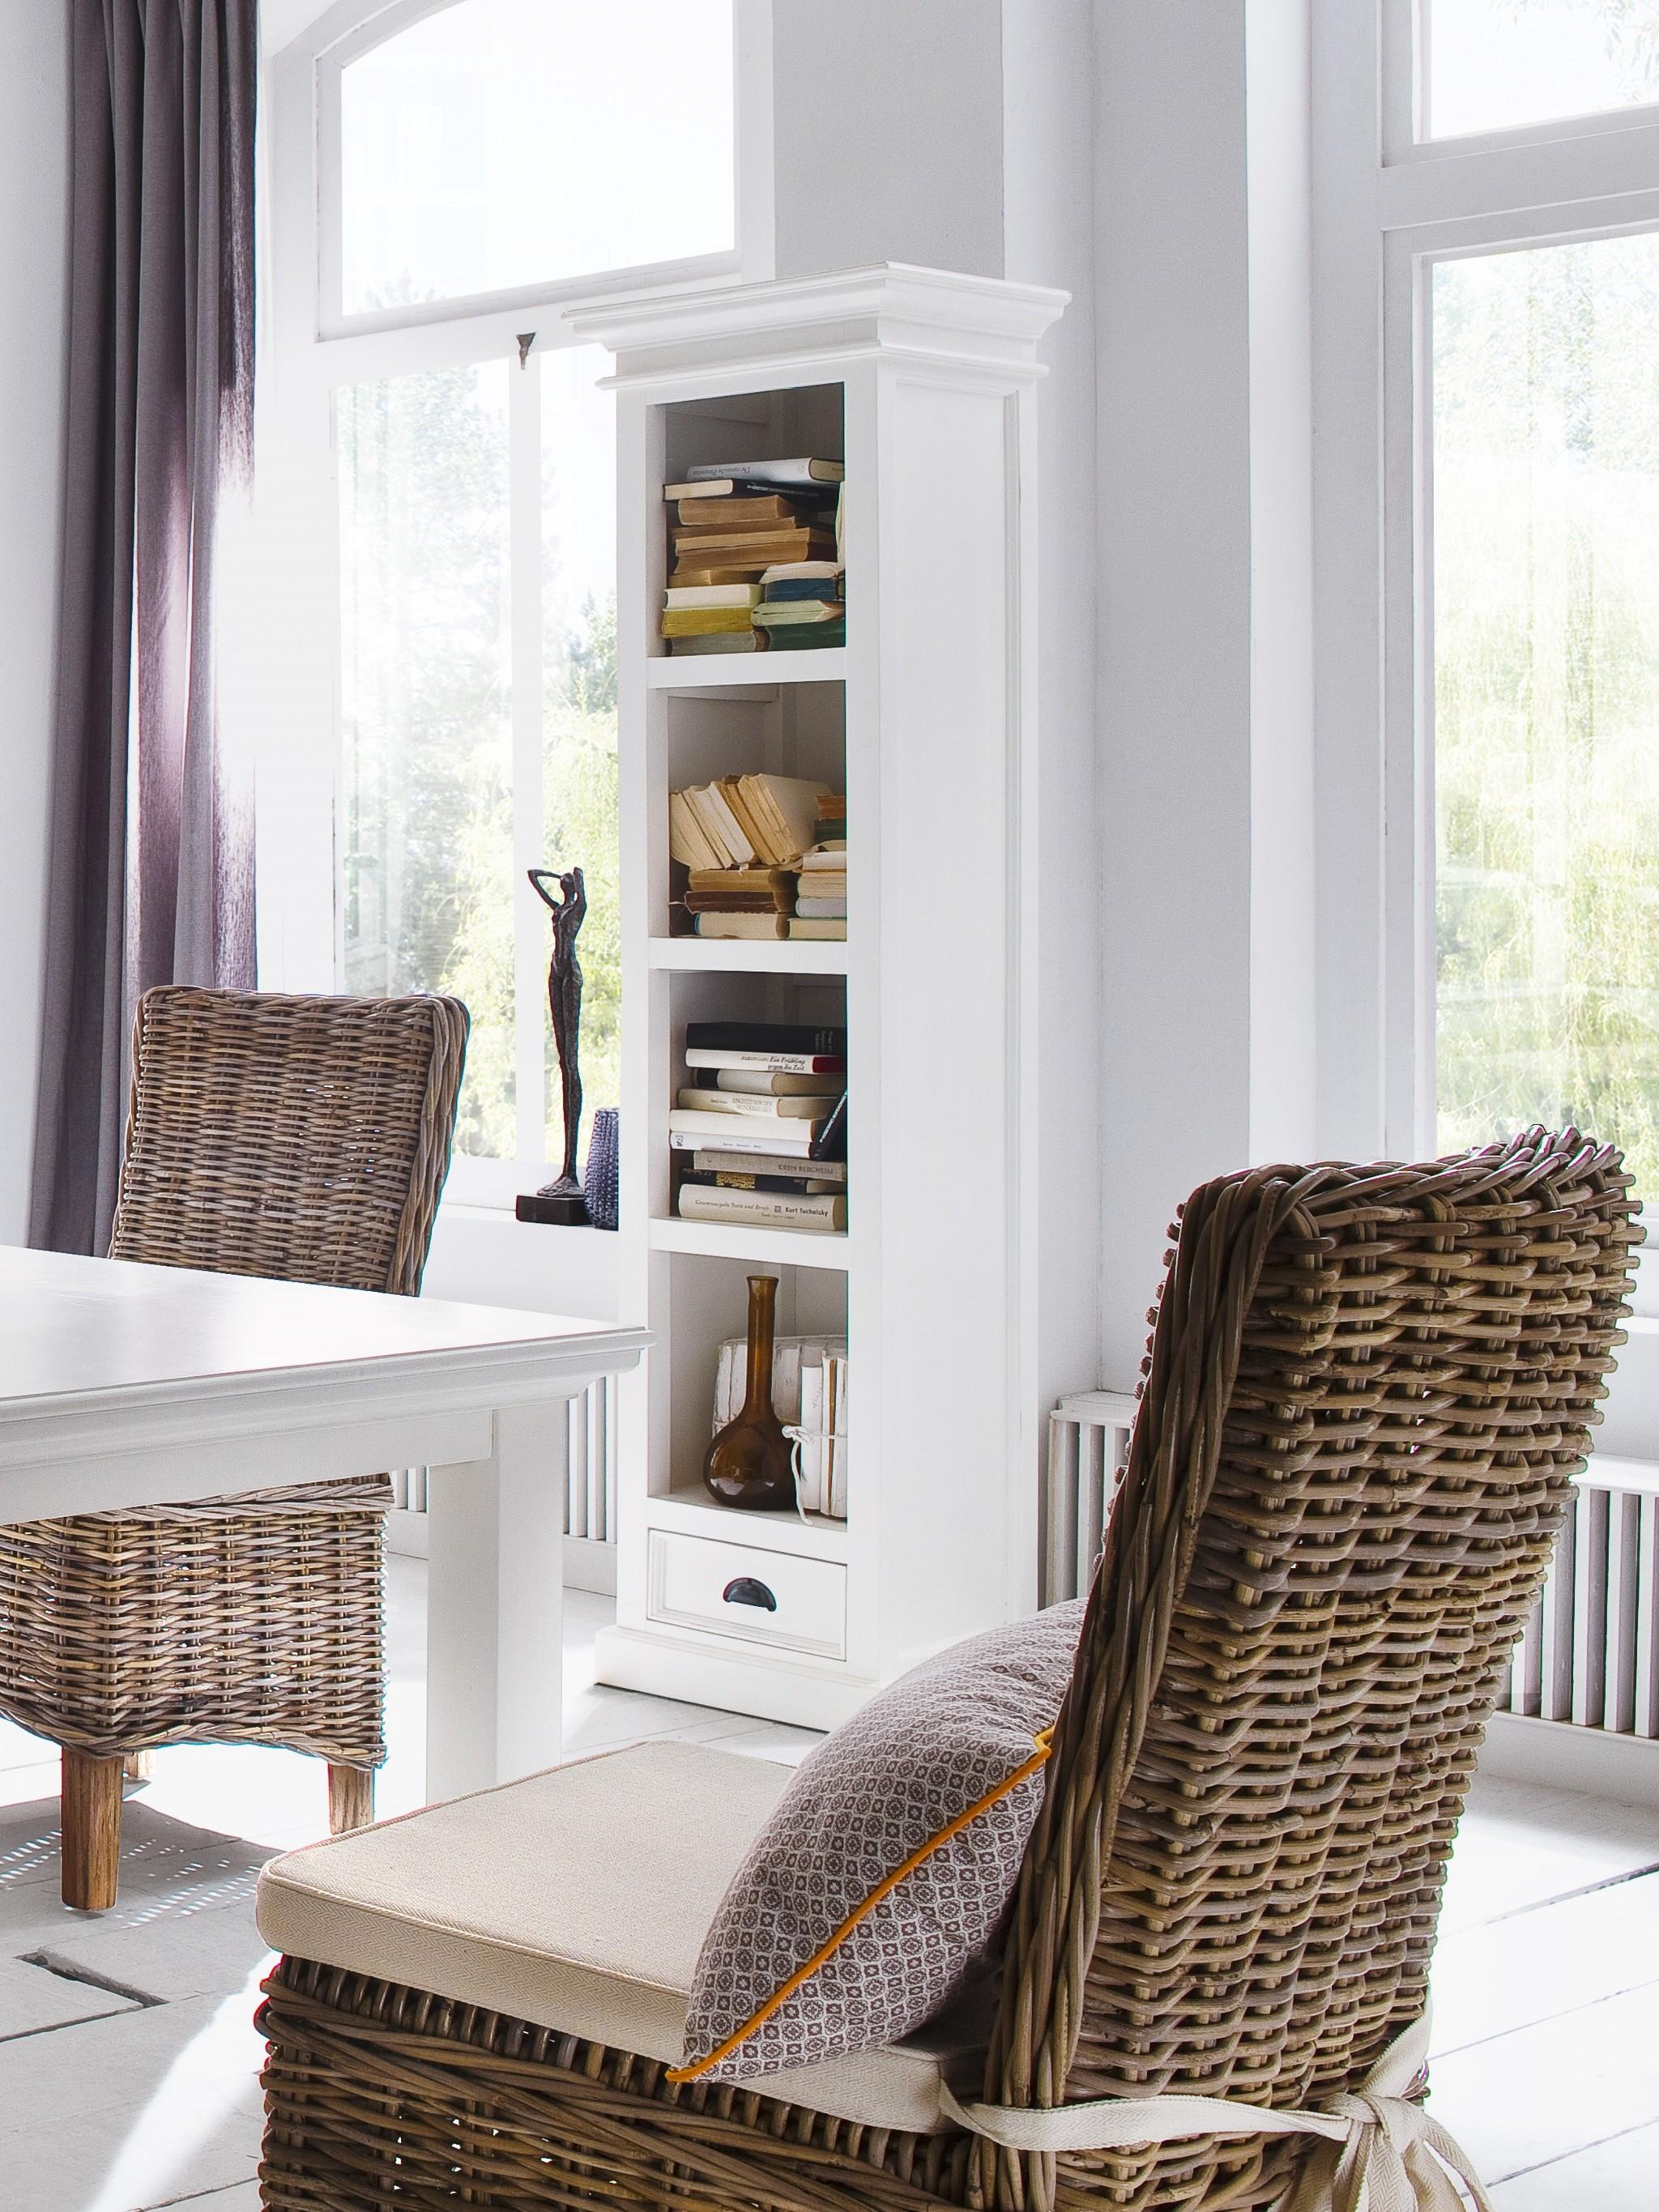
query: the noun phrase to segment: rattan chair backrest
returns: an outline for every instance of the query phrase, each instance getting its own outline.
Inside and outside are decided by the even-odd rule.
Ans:
[[[118,1258],[405,1294],[417,1292],[449,1158],[468,1029],[467,1010],[457,1000],[434,995],[374,1000],[161,987],[144,994],[137,1012],[125,1157],[110,1253]]]
[[[1048,1795],[1021,1875],[986,2094],[1000,2103],[1042,2105],[1183,2089],[1284,2106],[1309,2106],[1348,2087],[1423,2008],[1444,1867],[1504,1662],[1536,1595],[1619,1341],[1633,1242],[1628,1178],[1616,1153],[1534,1129],[1526,1138],[1429,1165],[1261,1170],[1203,1186],[1187,1204],[1157,1311],[1138,1424],[1056,1741]],[[981,2149],[978,2202],[1267,2205],[1308,2148],[1305,2139],[1241,2136],[1052,2159]]]

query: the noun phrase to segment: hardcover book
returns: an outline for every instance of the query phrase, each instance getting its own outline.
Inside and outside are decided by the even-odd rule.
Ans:
[[[681,606],[666,606],[660,618],[660,634],[666,638],[675,639],[730,633],[742,635],[751,629],[755,619],[766,610],[740,605]]]
[[[759,588],[764,592],[766,605],[776,605],[801,601],[844,605],[842,594],[843,578],[837,564],[805,564],[815,568],[834,566],[835,574],[796,576],[771,571],[763,578]]]
[[[677,1103],[680,1108],[705,1114],[739,1115],[751,1118],[824,1122],[838,1102],[839,1094],[774,1095],[689,1087],[679,1089]]]
[[[710,1174],[690,1169],[684,1172],[681,1182],[703,1187],[769,1191],[780,1194],[815,1194],[834,1191],[842,1188],[808,1172],[810,1162],[802,1162],[797,1173],[783,1174],[729,1170]]]
[[[728,1116],[720,1130],[678,1131],[671,1129],[669,1141],[672,1151],[706,1156],[712,1146],[724,1157],[741,1154],[748,1158],[784,1158],[797,1161],[809,1158],[811,1140],[807,1124],[755,1123]],[[817,1176],[830,1172],[823,1164],[814,1160],[811,1170]]]
[[[731,1020],[689,1021],[685,1032],[685,1052],[729,1054],[823,1054],[845,1061],[848,1049],[848,1033],[844,1026]]]
[[[670,640],[670,652],[674,656],[746,653],[766,649],[769,641],[767,633],[747,629],[741,634],[707,635],[674,637]]]
[[[785,913],[775,909],[768,913],[720,911],[697,913],[694,918],[694,933],[704,938],[769,941],[787,939],[792,919]]]
[[[846,626],[843,621],[823,625],[798,625],[773,632],[759,631],[756,635],[769,635],[772,650],[834,649],[846,644]]]
[[[684,1036],[688,1050],[823,1054],[845,1059],[848,1049],[848,1032],[844,1026],[764,1022],[706,1020],[688,1023]]]
[[[762,526],[832,526],[833,517],[824,518],[823,499],[809,495],[769,494],[750,495],[735,494],[680,499],[678,508],[678,522],[682,529],[752,528]]]
[[[799,599],[759,605],[750,611],[747,618],[763,629],[779,629],[813,623],[835,623],[844,624],[844,611],[840,605],[809,599]]]
[[[691,1157],[693,1171],[698,1174],[729,1172],[768,1173],[796,1176],[804,1174],[815,1180],[845,1188],[847,1182],[846,1161],[813,1161],[805,1167],[794,1158],[761,1149],[749,1149],[751,1140],[745,1135],[743,1150],[736,1149],[731,1143],[694,1150]],[[763,1139],[755,1139],[756,1146],[763,1146]]]
[[[819,484],[838,485],[845,477],[844,464],[838,460],[805,457],[784,459],[727,461],[699,465],[687,471],[687,483],[698,489],[717,481],[730,484],[780,489],[806,488]],[[682,495],[675,486],[676,496]]]
[[[823,1076],[759,1069],[748,1066],[723,1064],[715,1071],[715,1085],[720,1091],[780,1097],[838,1097],[842,1085],[837,1083],[832,1087]]]
[[[772,564],[759,579],[763,590],[767,593],[781,586],[804,581],[822,583],[844,580],[844,564],[838,559],[817,559]]]
[[[688,890],[682,903],[691,914],[732,914],[761,913],[787,915],[791,910],[791,896],[786,892],[744,892],[732,890],[702,892]]]
[[[751,608],[759,603],[760,587],[757,583],[746,583],[669,587],[665,593],[665,608],[672,610],[686,607],[735,607]]]
[[[830,541],[819,531],[782,526],[766,532],[674,532],[673,550],[677,561],[683,562],[710,562],[717,566],[723,556],[770,563],[813,557]]]
[[[670,1110],[668,1120],[671,1143],[677,1139],[688,1140],[691,1150],[716,1142],[726,1149],[741,1148],[746,1142],[742,1132],[753,1131],[746,1147],[752,1151],[811,1157],[814,1134],[823,1125],[811,1122],[769,1120],[763,1125],[731,1115],[675,1109]]]
[[[683,1185],[678,1195],[678,1211],[686,1219],[837,1233],[846,1231],[848,1200],[840,1195],[788,1196],[755,1191],[710,1188],[696,1185]]]
[[[686,1065],[690,1068],[740,1069],[746,1073],[770,1073],[799,1076],[844,1075],[847,1064],[845,1057],[839,1054],[747,1050],[697,1046],[688,1048],[684,1055]]]

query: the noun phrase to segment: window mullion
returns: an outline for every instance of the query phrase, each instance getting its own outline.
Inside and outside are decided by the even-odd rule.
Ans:
[[[547,933],[544,911],[527,885],[525,872],[544,861],[542,540],[540,377],[533,353],[528,353],[509,370],[508,429],[509,519],[509,617],[513,796],[515,1118],[518,1158],[533,1165],[546,1157],[544,1056]]]

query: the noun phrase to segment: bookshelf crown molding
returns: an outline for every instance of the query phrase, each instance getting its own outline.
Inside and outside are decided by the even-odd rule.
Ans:
[[[572,313],[565,319],[580,337],[603,345],[617,357],[612,386],[626,388],[738,359],[780,363],[833,354],[842,359],[866,351],[912,356],[929,362],[1037,377],[1045,372],[1035,356],[1038,342],[1063,311],[1071,295],[1063,290],[887,262],[821,276],[716,287],[690,293],[643,295]]]

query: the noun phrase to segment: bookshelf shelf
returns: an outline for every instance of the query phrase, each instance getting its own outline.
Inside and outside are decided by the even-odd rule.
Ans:
[[[848,970],[847,942],[783,941],[772,942],[683,937],[651,939],[647,947],[647,963],[653,970],[700,973],[747,973],[764,975],[844,976]]]
[[[763,1227],[691,1221],[675,1218],[653,1219],[650,1224],[650,1247],[657,1251],[687,1253],[740,1261],[747,1264],[801,1267],[845,1272],[848,1267],[849,1237],[846,1234],[809,1231],[772,1230]]]
[[[829,1727],[929,1652],[1032,1609],[1037,1593],[1037,1532],[1020,1468],[1036,1469],[1042,1407],[1031,1322],[1038,1304],[1028,1194],[1034,1137],[1035,879],[1026,825],[1035,818],[1036,547],[1034,417],[1038,342],[1066,303],[1055,291],[890,264],[826,276],[624,301],[572,313],[572,330],[615,356],[618,455],[618,708],[623,878],[623,1314],[651,1329],[652,1349],[618,1392],[617,1619],[597,1644],[601,1681],[807,1726]],[[847,1030],[848,1235],[688,1220],[675,1216],[669,1130],[691,1024],[775,1024]],[[852,610],[842,647],[672,657],[658,637],[673,545],[662,489],[705,470],[808,456],[845,465],[840,547]],[[858,956],[837,943],[671,937],[670,793],[733,775],[806,778],[845,794],[848,893]],[[836,1524],[722,1510],[700,1489],[721,1346],[743,1335],[749,1274],[776,1274],[779,1335],[847,1342],[847,1395],[839,1416],[850,1518]],[[669,1566],[721,1599],[726,1580],[760,1575],[755,1550],[791,1554],[769,1631],[663,1595]]]
[[[714,1504],[702,1489],[680,1486],[653,1500],[654,1524],[703,1538],[734,1541],[799,1556],[844,1560],[848,1554],[848,1523],[815,1516],[804,1522],[782,1513],[752,1514],[738,1512]]]
[[[653,656],[646,660],[646,685],[651,690],[700,692],[846,680],[848,647],[830,648],[751,655]]]

